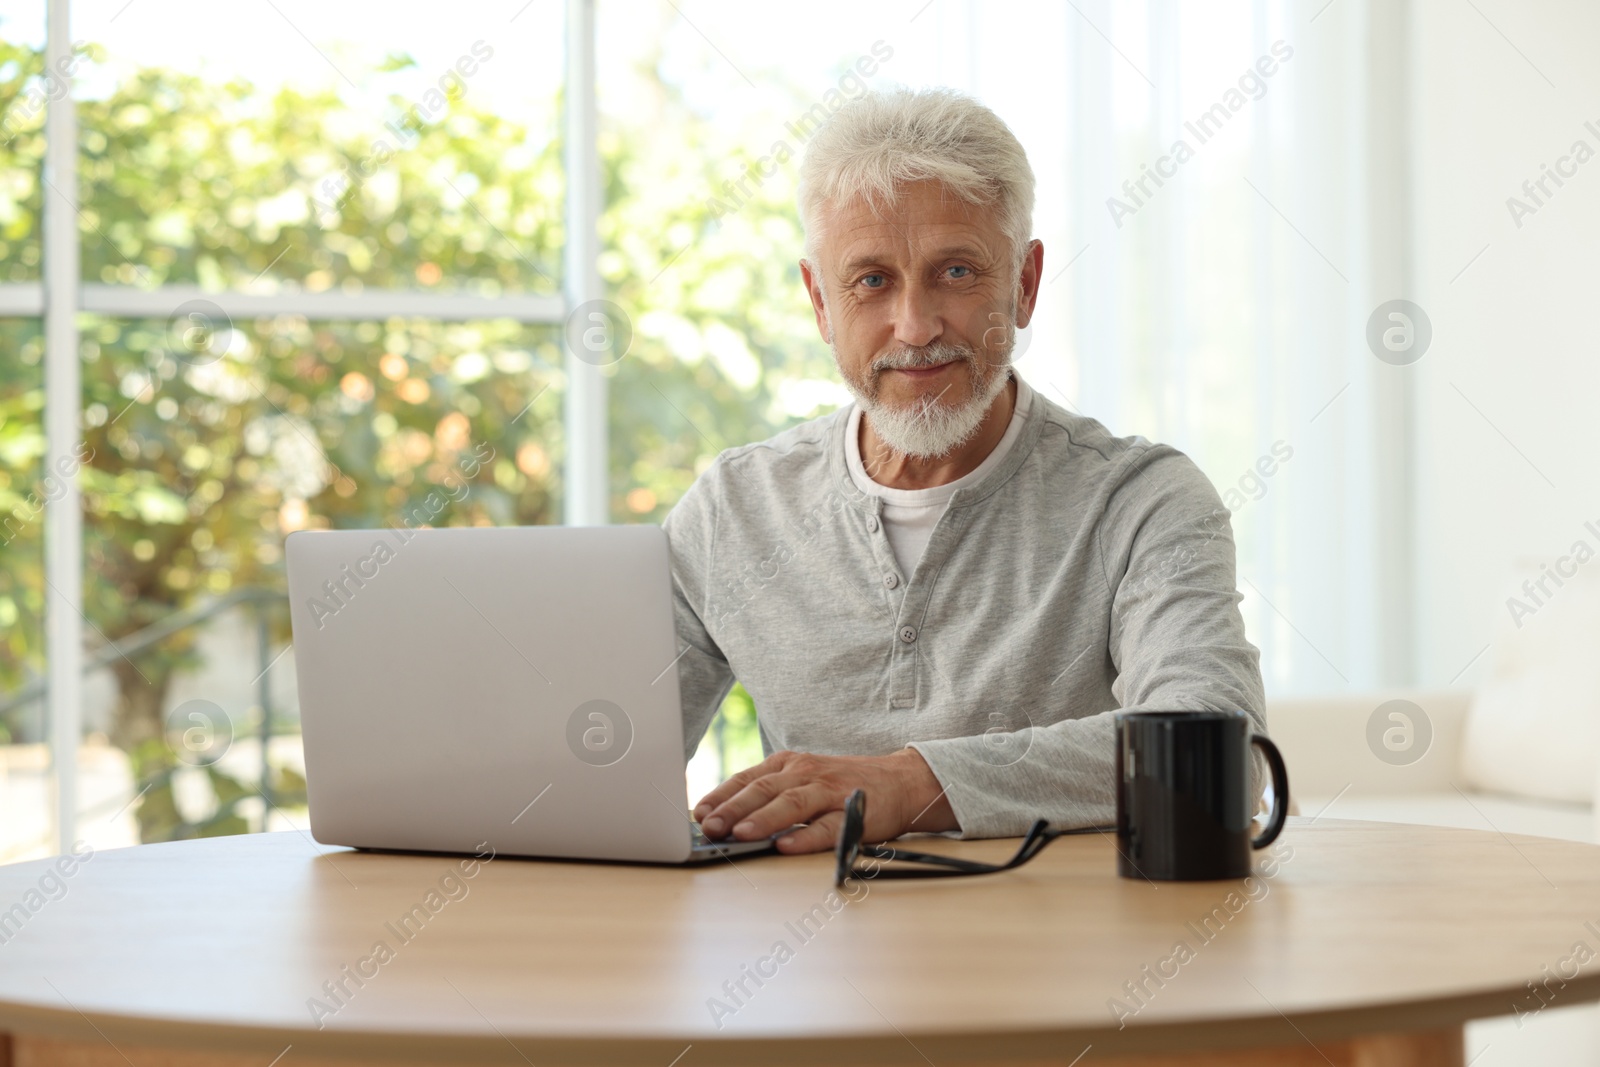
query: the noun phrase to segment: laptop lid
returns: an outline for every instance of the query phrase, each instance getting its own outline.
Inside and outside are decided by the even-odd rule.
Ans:
[[[486,841],[500,854],[681,863],[691,852],[667,540],[659,526],[399,529],[293,532],[285,541],[312,834],[321,843],[376,848],[473,853]]]

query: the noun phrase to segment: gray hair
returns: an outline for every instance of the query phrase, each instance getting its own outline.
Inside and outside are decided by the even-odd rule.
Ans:
[[[967,204],[993,206],[1018,268],[1031,236],[1035,179],[1024,150],[1014,134],[992,110],[963,94],[949,89],[912,90],[901,88],[870,93],[846,103],[817,130],[809,144],[799,173],[798,208],[805,233],[804,258],[815,266],[822,208],[864,198],[873,211],[896,204],[900,185],[925,180],[938,181]]]

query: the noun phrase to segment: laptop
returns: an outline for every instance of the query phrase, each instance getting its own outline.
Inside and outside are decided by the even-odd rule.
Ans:
[[[388,529],[293,532],[285,542],[312,837],[321,843],[371,849],[475,854],[487,843],[499,855],[684,864],[772,850],[771,840],[710,842],[700,835],[689,814],[667,538],[659,526]]]

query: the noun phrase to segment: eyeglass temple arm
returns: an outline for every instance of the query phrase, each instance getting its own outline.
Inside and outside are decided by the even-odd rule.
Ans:
[[[914,862],[947,867],[970,873],[993,873],[1010,869],[1028,861],[1056,836],[1074,831],[1061,831],[1049,832],[1047,820],[1037,820],[1030,829],[1015,855],[1003,865],[965,860],[949,856],[903,850],[886,845],[861,845],[861,854],[888,861]]]
[[[885,861],[900,861],[944,867],[967,873],[986,873],[1000,869],[997,865],[960,859],[955,857],[903,850],[884,845],[862,845],[860,851],[861,855]]]

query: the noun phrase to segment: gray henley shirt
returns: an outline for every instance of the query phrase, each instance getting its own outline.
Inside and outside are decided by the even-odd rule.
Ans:
[[[754,444],[724,451],[667,516],[677,631],[686,648],[678,665],[687,752],[691,756],[736,678],[754,698],[764,750],[882,756],[909,745],[920,752],[944,789],[964,837],[1018,836],[1038,817],[1066,827],[1109,823],[1114,819],[1113,710],[1240,709],[1265,733],[1264,698],[1258,651],[1244,636],[1229,514],[1209,480],[1184,453],[1139,437],[1113,437],[1098,421],[1068,412],[1037,392],[1020,435],[1001,463],[953,495],[912,573],[901,573],[882,526],[881,499],[857,489],[845,464],[849,407]]]

